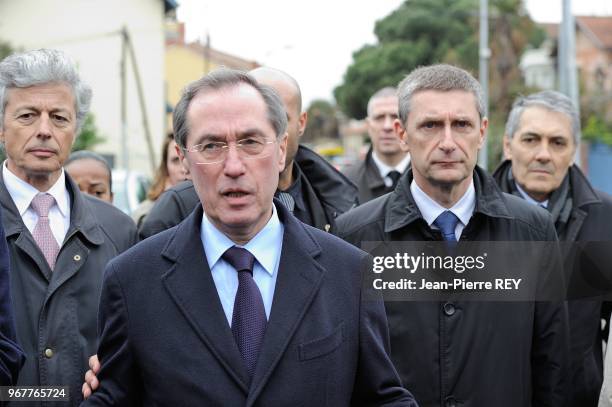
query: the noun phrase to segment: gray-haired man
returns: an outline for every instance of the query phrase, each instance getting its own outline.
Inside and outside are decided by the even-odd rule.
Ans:
[[[415,69],[398,86],[399,118],[394,125],[411,157],[411,168],[400,180],[394,192],[349,211],[338,219],[338,234],[353,244],[381,241],[539,241],[556,241],[554,226],[545,212],[499,190],[490,176],[476,165],[477,153],[483,143],[488,122],[484,116],[481,90],[477,81],[467,72],[449,65],[436,65]],[[392,357],[404,385],[411,389],[422,406],[557,406],[562,404],[567,340],[567,315],[563,303],[460,301],[450,295],[443,301],[391,301],[386,303],[390,327]]]
[[[19,386],[70,386],[70,403],[77,406],[82,398],[80,392],[82,374],[87,370],[87,358],[96,351],[96,312],[104,267],[109,260],[136,242],[136,229],[131,219],[111,205],[83,194],[62,168],[87,113],[91,98],[91,89],[81,81],[73,63],[61,52],[53,50],[38,50],[11,55],[0,62],[0,139],[4,144],[7,156],[0,174],[0,202],[3,212],[3,222],[10,254],[12,294],[18,340],[28,358],[19,376]]]
[[[545,208],[551,213],[559,239],[566,242],[587,241],[612,241],[612,197],[603,192],[594,189],[579,168],[573,164],[580,130],[580,122],[577,110],[568,97],[556,91],[544,91],[516,99],[509,115],[504,140],[504,151],[506,159],[495,172],[494,176],[502,190],[522,198],[531,203]],[[596,406],[602,381],[602,340],[601,317],[609,319],[609,315],[602,315],[602,301],[595,299],[568,301],[570,332],[570,356],[572,377],[568,385],[570,390],[568,406]],[[593,296],[593,289],[603,289],[600,283],[586,291],[580,281],[597,281],[595,268],[585,268],[569,282],[570,297],[576,298]],[[610,277],[599,276],[607,280],[609,285]],[[566,264],[575,264],[567,259]]]

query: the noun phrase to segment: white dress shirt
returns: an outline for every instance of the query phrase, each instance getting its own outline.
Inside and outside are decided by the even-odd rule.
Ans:
[[[40,191],[17,176],[9,170],[5,161],[2,170],[2,174],[5,185],[22,218],[25,225],[32,234],[38,220],[38,216],[31,206],[32,199],[40,192],[46,192],[52,195],[55,199],[55,204],[49,209],[49,223],[52,233],[61,248],[70,225],[70,197],[66,185],[65,174],[62,167],[60,176],[54,185],[47,191]]]
[[[387,187],[391,187],[394,181],[387,175],[392,171],[397,171],[402,175],[410,163],[410,156],[408,153],[397,165],[393,167],[386,164],[377,156],[376,152],[372,151],[372,157],[373,161],[377,167],[382,178],[384,182]]]
[[[472,181],[462,197],[450,208],[443,207],[425,193],[416,183],[413,178],[410,187],[411,192],[417,206],[428,225],[433,229],[438,229],[433,223],[442,212],[449,210],[459,218],[455,230],[455,235],[458,241],[463,230],[468,223],[474,211],[476,202],[475,188]]]
[[[534,204],[543,207],[543,208],[547,208],[549,200],[548,199],[544,201],[537,201],[527,194],[527,192],[522,189],[519,184],[515,182],[515,184],[519,193],[520,193],[523,198],[523,199],[532,204]]]
[[[259,289],[262,296],[267,319],[269,319],[275,288],[281,254],[284,228],[278,217],[274,205],[272,216],[263,229],[244,246],[237,245],[211,223],[205,213],[202,218],[201,237],[205,254],[228,324],[231,326],[235,297],[238,289],[238,275],[235,269],[227,262],[220,257],[232,246],[242,247],[250,252],[256,259],[253,269],[253,278]]]

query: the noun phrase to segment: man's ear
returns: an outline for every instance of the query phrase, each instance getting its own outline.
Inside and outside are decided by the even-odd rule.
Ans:
[[[394,129],[397,136],[399,137],[400,141],[400,146],[401,150],[405,152],[410,152],[409,147],[406,139],[407,135],[406,131],[401,123],[399,119],[395,119],[394,122]]]
[[[478,148],[479,149],[483,146],[486,138],[487,133],[486,133],[488,126],[489,122],[487,117],[483,117],[481,121],[480,128],[479,133],[480,131],[480,138]]]
[[[186,171],[188,174],[189,172],[189,164],[184,153],[183,149],[176,143],[175,144],[175,148],[178,156],[183,167]]]
[[[512,142],[506,133],[503,138],[503,149],[504,157],[507,161],[512,159],[512,153],[510,143]]]
[[[302,111],[300,115],[298,121],[299,128],[298,129],[298,137],[301,137],[306,129],[308,117],[308,113],[306,111]]]
[[[283,136],[281,138],[279,142],[280,155],[279,158],[279,173],[283,171],[285,168],[286,157],[288,138],[288,134],[286,131]]]

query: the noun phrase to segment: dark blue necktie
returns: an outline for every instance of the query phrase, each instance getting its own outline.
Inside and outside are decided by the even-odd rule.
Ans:
[[[445,241],[457,241],[455,233],[455,229],[457,224],[459,220],[457,216],[451,211],[448,210],[441,213],[436,219],[433,223],[435,225],[439,228]]]
[[[248,372],[251,378],[255,370],[260,349],[263,342],[267,321],[263,300],[259,289],[254,280],[252,275],[255,258],[248,250],[234,246],[224,253],[222,258],[235,268],[238,273],[239,283],[235,299],[233,311],[231,329],[235,340],[246,365]]]
[[[390,191],[394,191],[397,186],[399,180],[401,176],[400,172],[396,170],[391,170],[387,175],[392,182],[391,186],[387,188]]]

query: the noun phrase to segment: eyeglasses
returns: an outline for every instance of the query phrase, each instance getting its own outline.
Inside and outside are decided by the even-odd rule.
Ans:
[[[211,141],[199,144],[184,149],[184,151],[195,154],[199,160],[196,164],[214,164],[223,162],[226,158],[229,150],[230,144],[224,141]],[[254,159],[267,157],[271,153],[271,149],[266,147],[271,144],[275,143],[276,139],[273,141],[267,141],[264,137],[256,136],[250,136],[239,140],[234,143],[239,157],[242,159]]]

